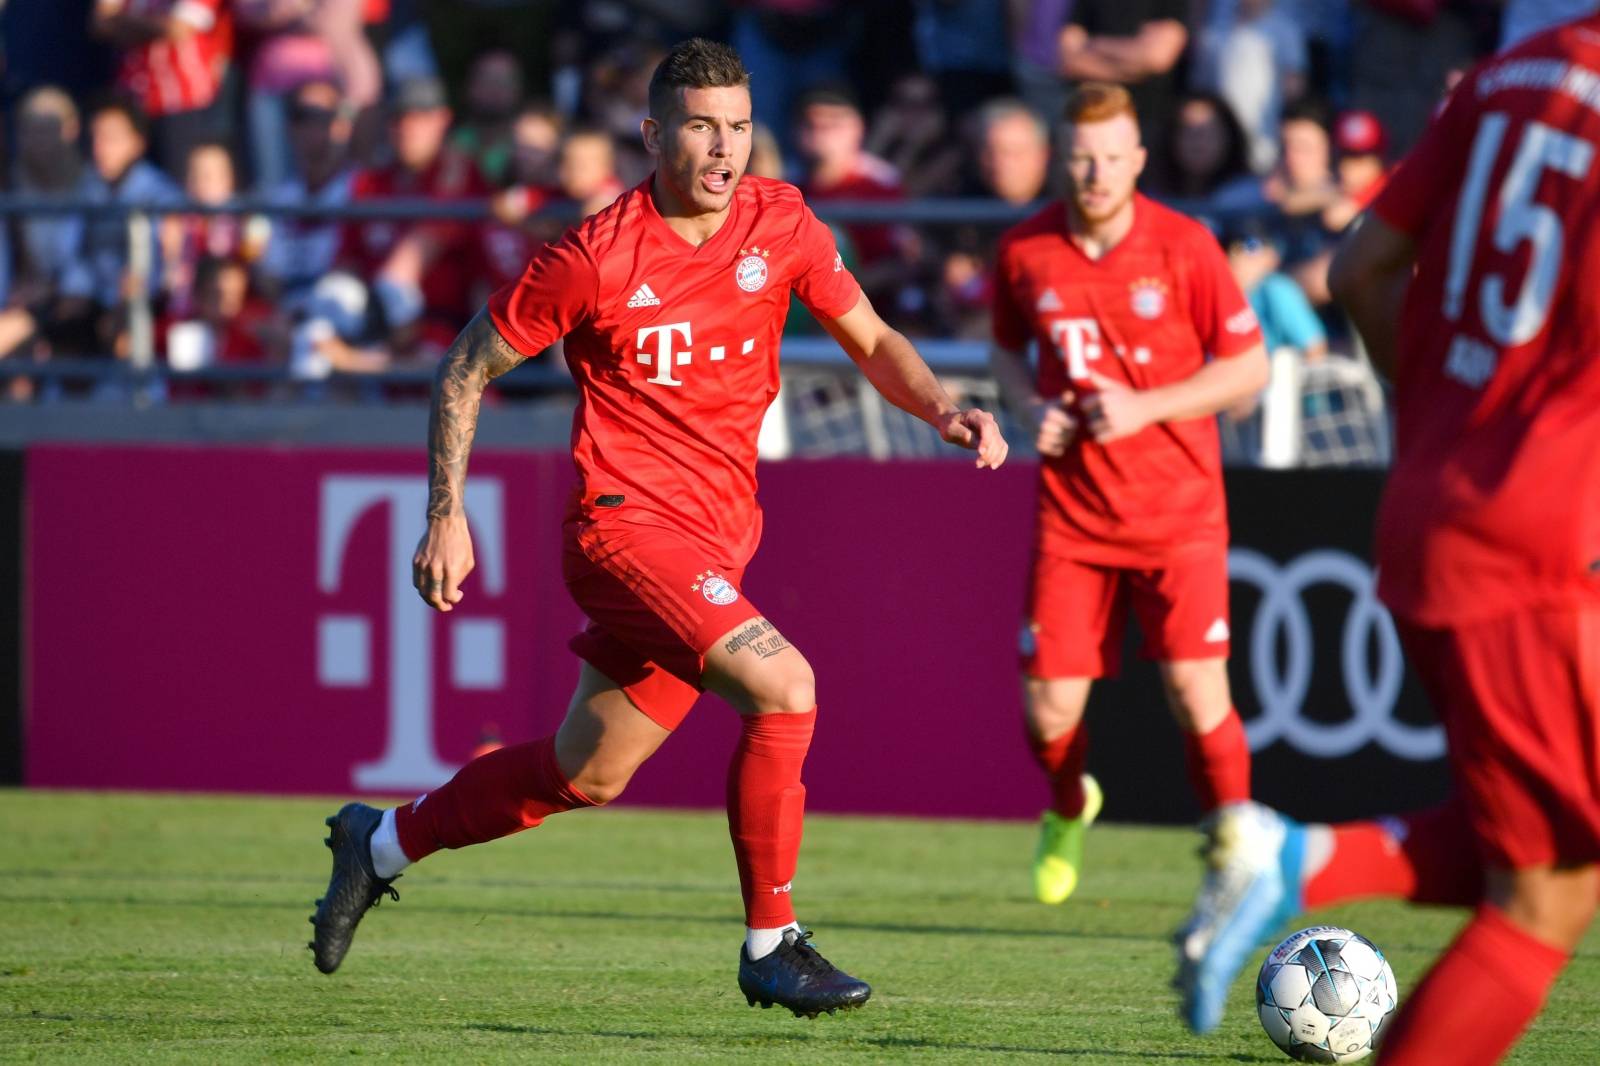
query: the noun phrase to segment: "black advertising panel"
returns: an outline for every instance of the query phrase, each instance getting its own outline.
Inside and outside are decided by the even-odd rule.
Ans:
[[[1254,797],[1304,819],[1333,820],[1415,809],[1440,800],[1449,788],[1441,731],[1415,678],[1405,666],[1389,615],[1374,598],[1371,553],[1373,520],[1383,481],[1382,471],[1229,471],[1231,614],[1230,678],[1234,699],[1252,739]],[[1182,742],[1166,708],[1156,668],[1135,656],[1139,637],[1132,633],[1121,679],[1098,685],[1090,703],[1091,767],[1106,785],[1106,816],[1120,821],[1189,822],[1199,813],[1185,773]]]

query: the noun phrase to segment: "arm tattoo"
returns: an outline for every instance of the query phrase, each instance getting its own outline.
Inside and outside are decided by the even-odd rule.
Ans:
[[[772,623],[763,618],[757,618],[733,635],[724,645],[726,651],[730,654],[734,654],[746,648],[752,649],[761,659],[771,658],[791,646]]]
[[[435,379],[429,421],[429,497],[427,516],[430,520],[462,513],[464,488],[468,459],[477,424],[481,395],[489,380],[513,368],[525,358],[508,344],[498,331],[486,310],[480,310],[452,344],[440,363]]]

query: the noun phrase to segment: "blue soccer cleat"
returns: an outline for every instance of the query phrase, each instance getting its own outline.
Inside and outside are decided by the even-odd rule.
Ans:
[[[768,1008],[775,1004],[790,1009],[796,1017],[814,1018],[820,1013],[857,1008],[869,999],[872,990],[868,984],[836,968],[810,944],[811,931],[785,930],[778,948],[759,960],[751,960],[746,950],[741,946],[738,985],[750,1005]]]
[[[1219,808],[1202,826],[1209,838],[1202,852],[1209,864],[1192,913],[1174,936],[1179,966],[1174,985],[1182,994],[1180,1013],[1187,1026],[1196,1033],[1209,1033],[1220,1024],[1230,984],[1260,944],[1302,909],[1302,872],[1305,836],[1304,826],[1263,805],[1248,801]]]

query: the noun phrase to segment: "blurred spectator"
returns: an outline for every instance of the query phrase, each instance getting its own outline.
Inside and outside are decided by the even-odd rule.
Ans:
[[[494,214],[503,226],[522,227],[531,216],[560,195],[559,164],[563,127],[560,115],[548,103],[534,103],[524,107],[514,121],[511,129],[512,147],[510,185],[495,196],[491,206]],[[558,230],[547,235],[554,237]],[[522,263],[515,270],[520,273]]]
[[[168,365],[176,370],[188,371],[216,365],[278,363],[282,360],[285,338],[270,305],[251,290],[249,266],[238,258],[207,256],[196,265],[194,306],[182,314],[171,314],[165,329],[164,349]]]
[[[168,314],[182,319],[193,313],[198,266],[204,258],[237,258],[246,263],[258,258],[265,245],[270,227],[265,218],[249,219],[234,214],[188,214],[165,216],[160,227],[163,252],[163,278]],[[204,141],[191,149],[186,167],[185,193],[188,200],[212,207],[224,207],[237,197],[237,184],[233,158],[226,144]]]
[[[898,173],[885,161],[865,151],[865,123],[853,98],[843,89],[827,87],[807,91],[797,111],[797,149],[806,169],[801,184],[808,198],[814,201],[837,199],[898,201],[904,198]],[[889,259],[897,252],[893,229],[880,224],[853,224],[846,227],[865,267],[870,268]]]
[[[375,53],[363,32],[361,0],[232,0],[241,25],[259,34],[249,71],[248,116],[252,168],[257,189],[270,190],[289,177],[287,101],[294,88],[312,81],[337,83],[343,90],[342,107],[351,119],[371,109],[379,102],[383,75]]]
[[[1284,103],[1298,100],[1306,90],[1307,58],[1306,36],[1298,23],[1273,0],[1213,0],[1207,21],[1198,36],[1192,82],[1196,88],[1216,93],[1227,101],[1246,133],[1251,168],[1263,173],[1276,161],[1277,132]]]
[[[730,42],[752,74],[754,116],[757,123],[773,130],[786,154],[799,148],[789,122],[803,93],[814,86],[837,83],[846,77],[846,58],[853,26],[851,7],[841,0],[739,0],[736,6]]]
[[[912,197],[950,194],[958,182],[963,161],[962,147],[951,136],[946,107],[941,106],[938,88],[932,79],[921,73],[912,73],[899,78],[893,85],[889,99],[879,110],[872,121],[865,147],[868,154],[884,159],[902,178],[905,196]]]
[[[978,188],[974,191],[981,195],[994,197],[1016,206],[1031,204],[1044,196],[1049,182],[1050,147],[1049,132],[1045,122],[1022,101],[1012,98],[1000,98],[983,105],[976,117]]]
[[[1244,132],[1226,102],[1215,94],[1199,92],[1185,96],[1178,108],[1166,157],[1172,161],[1162,189],[1169,196],[1190,202],[1198,213],[1224,214],[1259,207],[1263,202],[1262,182],[1249,170]]]
[[[1223,228],[1222,240],[1234,278],[1246,296],[1260,323],[1269,354],[1285,347],[1294,349],[1307,361],[1318,361],[1327,354],[1327,336],[1320,320],[1301,289],[1290,277],[1279,271],[1282,259],[1272,227],[1259,215],[1234,216]]]
[[[775,134],[768,128],[757,125],[752,130],[752,146],[746,174],[777,180],[784,180],[786,175],[782,152]]]
[[[331,82],[313,82],[298,87],[289,99],[288,115],[293,173],[265,194],[270,203],[319,207],[341,206],[352,201],[354,174],[347,162],[345,151],[351,122],[340,113],[341,90]],[[279,303],[286,312],[297,315],[305,310],[315,283],[334,269],[342,230],[338,221],[285,214],[274,219],[268,244],[256,271],[267,295]]]
[[[578,128],[569,132],[561,144],[558,167],[559,188],[563,196],[577,205],[580,217],[586,217],[606,207],[624,191],[625,187],[616,172],[614,139],[606,131],[592,128]]]
[[[1001,0],[914,0],[915,15],[913,29],[919,68],[936,81],[935,101],[942,99],[953,124],[959,125],[965,115],[985,100],[1014,92],[1009,70],[1006,4]]]
[[[1332,165],[1331,136],[1324,111],[1320,105],[1306,100],[1286,111],[1280,123],[1280,155],[1277,164],[1264,183],[1265,196],[1286,215],[1293,217],[1319,214],[1337,198],[1339,193]]]
[[[1073,81],[1100,80],[1124,84],[1132,94],[1140,120],[1142,140],[1151,156],[1145,174],[1159,173],[1166,167],[1170,128],[1181,86],[1178,67],[1189,41],[1187,0],[1073,0],[1069,20],[1058,36],[1061,75]]]
[[[61,293],[75,304],[64,312],[74,317],[85,313],[93,318],[95,353],[126,356],[125,301],[136,293],[153,300],[160,291],[160,248],[153,225],[148,249],[149,275],[141,280],[130,271],[129,220],[116,214],[91,215],[79,233],[79,241],[61,283]],[[148,145],[147,120],[136,104],[116,98],[98,105],[90,112],[90,136],[92,171],[84,187],[84,198],[93,203],[155,205],[172,204],[179,199],[178,190],[166,175],[144,158]]]
[[[1379,194],[1387,176],[1387,134],[1376,116],[1366,111],[1349,111],[1339,116],[1335,125],[1334,138],[1339,197],[1323,211],[1324,224],[1330,230],[1342,232]]]
[[[118,78],[119,86],[138,100],[150,120],[152,155],[169,174],[180,173],[190,147],[201,140],[225,138],[230,131],[229,110],[222,92],[233,50],[233,20],[228,0],[96,0],[92,25],[95,33],[120,48],[122,55]]]
[[[516,57],[501,48],[482,53],[471,66],[465,94],[467,115],[451,136],[450,143],[455,150],[473,159],[486,180],[495,187],[505,186],[511,180],[515,147],[514,127],[518,120],[524,92],[521,69]]]
[[[483,266],[478,226],[455,221],[397,222],[386,220],[346,224],[341,240],[340,262],[370,284],[383,318],[385,341],[406,354],[442,351],[476,309],[471,302]],[[433,78],[402,83],[396,90],[390,127],[393,163],[358,173],[353,183],[355,201],[403,197],[455,200],[486,197],[489,191],[472,160],[448,148],[446,141],[452,118],[442,84]]]
[[[81,127],[78,109],[69,96],[61,90],[47,85],[33,90],[21,100],[15,114],[17,157],[12,176],[13,190],[22,196],[79,199],[88,196],[91,178],[78,149]],[[48,309],[55,303],[62,280],[77,253],[85,222],[81,216],[43,214],[18,216],[16,222],[19,244],[11,303],[36,310],[48,320]]]

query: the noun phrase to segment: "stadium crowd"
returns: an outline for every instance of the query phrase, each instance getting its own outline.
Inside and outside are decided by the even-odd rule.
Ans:
[[[1349,341],[1327,289],[1333,243],[1376,193],[1454,78],[1508,37],[1563,14],[1557,0],[1320,0],[743,0],[592,0],[583,4],[506,0],[67,0],[3,6],[8,195],[97,204],[205,205],[212,211],[164,213],[150,229],[147,255],[136,255],[124,217],[82,212],[9,214],[0,233],[0,359],[128,356],[131,298],[143,292],[154,312],[153,349],[174,369],[233,364],[286,367],[298,379],[431,362],[492,290],[517,276],[533,248],[646,176],[638,134],[649,73],[672,41],[696,33],[731,41],[753,72],[758,139],[749,170],[796,181],[813,202],[984,196],[1022,208],[1055,192],[1050,138],[1065,87],[1080,78],[1122,81],[1134,91],[1151,155],[1144,190],[1210,220],[1274,347],[1292,346],[1313,360]],[[853,223],[836,229],[846,258],[887,320],[909,335],[987,339],[991,256],[1000,225]],[[391,197],[488,202],[490,219],[366,220],[229,213],[242,200],[333,208]],[[3,387],[14,401],[36,396],[33,382],[16,377]]]

